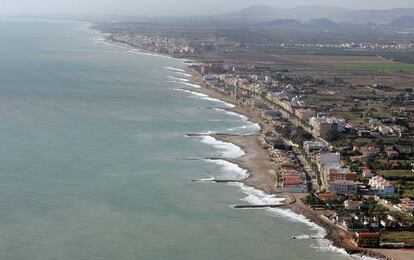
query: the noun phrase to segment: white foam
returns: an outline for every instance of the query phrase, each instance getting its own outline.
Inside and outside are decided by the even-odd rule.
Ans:
[[[224,142],[217,139],[211,136],[201,136],[201,142],[207,144],[211,145],[217,149],[222,157],[229,158],[237,158],[242,156],[245,154],[243,150],[238,146],[231,143]]]
[[[367,256],[356,254],[350,256],[355,259],[368,260],[379,260],[376,258]]]
[[[304,240],[309,239],[312,237],[310,236],[305,234],[303,235],[295,236],[294,238],[297,240]]]
[[[218,179],[222,178],[223,179],[238,180],[242,180],[248,177],[248,175],[247,170],[243,169],[236,164],[229,162],[228,161],[219,159],[215,160],[210,159],[206,159],[207,162],[212,162],[220,166],[221,166],[222,174],[216,178]]]
[[[211,182],[215,180],[215,178],[213,177],[209,177],[211,178],[203,178],[196,181],[197,182]]]
[[[185,70],[183,69],[178,68],[174,67],[167,66],[169,67],[164,67],[167,69],[172,71],[181,72],[185,72]]]
[[[192,75],[187,73],[181,72],[177,72],[179,71],[175,72],[176,74],[186,77],[192,77]]]
[[[277,205],[282,204],[282,202],[286,199],[278,197],[275,195],[271,195],[267,194],[262,191],[246,185],[242,183],[238,183],[236,184],[232,184],[232,185],[240,187],[243,193],[247,195],[248,196],[240,200],[242,200],[252,205]]]
[[[206,94],[200,93],[201,92],[192,91],[187,89],[175,88],[174,90],[183,92],[190,93],[204,100],[210,101],[218,103],[221,103],[228,107],[230,107],[234,106],[234,105],[223,101],[219,99],[213,98]]]
[[[220,108],[213,108],[214,110],[226,113],[226,114],[241,118],[241,119],[245,121],[249,121],[248,117],[244,115],[231,111],[228,111],[224,109]]]
[[[182,78],[171,76],[167,77],[175,81],[188,82],[189,82],[189,79]]]
[[[251,123],[247,125],[243,125],[238,127],[230,128],[225,131],[230,132],[232,132],[237,133],[241,131],[248,131],[250,132],[244,133],[246,135],[253,134],[259,131],[260,131],[261,128],[259,124],[257,123]]]
[[[325,238],[327,234],[326,230],[308,219],[304,216],[296,213],[289,209],[275,208],[268,208],[264,210],[270,215],[277,217],[282,217],[290,221],[302,223],[310,227],[310,229],[317,233],[314,235],[302,235],[297,237],[297,239],[307,239],[311,238],[317,240],[317,245],[312,247],[320,251],[327,252],[334,252],[346,255],[348,255],[344,249],[333,246],[332,242],[326,239]],[[246,185],[242,183],[232,183],[231,185],[240,187],[243,193],[244,193],[248,196],[242,199],[242,200],[247,202],[253,205],[268,205],[266,204],[275,205],[280,204],[286,199],[271,195],[267,194],[262,191]],[[355,257],[361,257],[359,256],[352,256]]]
[[[187,82],[183,83],[191,87],[199,89],[200,87],[201,89],[201,86],[193,83],[192,83]]]

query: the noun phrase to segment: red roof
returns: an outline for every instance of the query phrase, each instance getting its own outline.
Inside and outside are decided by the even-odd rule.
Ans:
[[[368,168],[364,168],[363,171],[364,174],[368,174],[372,173],[372,170]]]
[[[301,179],[297,176],[284,176],[284,185],[298,185],[302,183]]]

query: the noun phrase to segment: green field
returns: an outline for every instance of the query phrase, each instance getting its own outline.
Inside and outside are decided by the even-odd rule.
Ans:
[[[375,64],[371,64],[365,63],[367,64],[343,64],[337,65],[337,67],[342,69],[361,70],[369,70],[385,72],[414,72],[414,64],[393,63],[389,63],[379,64],[381,63]]]
[[[414,173],[412,171],[408,170],[388,170],[384,171],[379,171],[378,174],[385,177],[414,177]]]
[[[386,231],[381,233],[381,238],[383,241],[390,242],[399,242],[414,243],[414,232],[404,231],[396,231],[394,232],[390,231]]]

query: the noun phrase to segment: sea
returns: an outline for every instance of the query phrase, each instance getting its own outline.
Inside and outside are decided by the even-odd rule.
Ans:
[[[350,259],[354,258],[324,239],[325,231],[304,217],[286,209],[257,209],[243,210],[231,208],[235,204],[281,203],[281,199],[240,184],[214,184],[206,180],[213,178],[241,179],[247,176],[247,171],[224,159],[242,156],[244,152],[237,146],[219,141],[209,136],[188,136],[188,134],[226,133],[247,134],[259,131],[259,126],[243,116],[224,110],[232,105],[197,92],[198,86],[190,83],[184,68],[192,62],[105,44],[102,34],[89,29],[89,24],[83,22],[0,17],[0,259],[67,259],[220,260]],[[204,159],[218,157],[222,160]]]

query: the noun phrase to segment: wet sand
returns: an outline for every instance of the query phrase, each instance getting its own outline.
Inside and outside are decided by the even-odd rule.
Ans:
[[[277,192],[277,182],[276,173],[274,169],[275,167],[266,154],[264,149],[261,146],[256,135],[244,136],[234,136],[214,135],[215,138],[222,141],[232,143],[240,147],[245,151],[245,155],[239,158],[228,160],[234,163],[247,170],[248,170],[249,177],[243,181],[246,185],[265,191],[266,193],[273,194]]]

